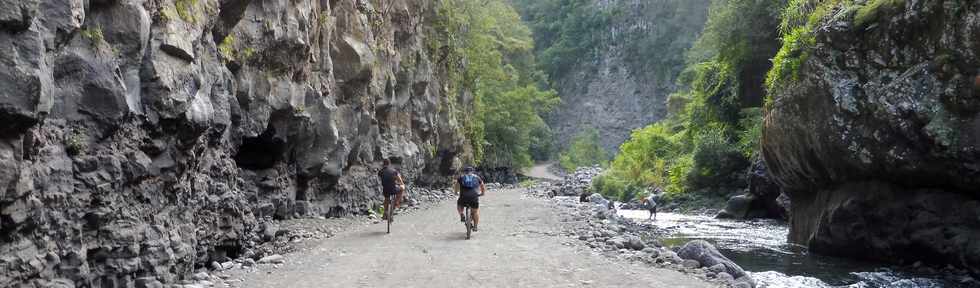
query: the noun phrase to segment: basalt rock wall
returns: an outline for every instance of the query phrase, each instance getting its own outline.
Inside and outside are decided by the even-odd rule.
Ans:
[[[468,156],[456,117],[459,108],[470,104],[448,92],[442,65],[429,37],[435,10],[431,1],[289,0],[0,0],[0,287],[154,287],[160,283],[175,283],[205,263],[239,255],[258,240],[254,232],[259,221],[307,215],[338,216],[365,212],[379,201],[375,173],[381,158],[392,158],[414,184],[445,184],[451,173]]]
[[[980,269],[980,209],[980,97],[976,80],[980,71],[980,2],[969,1],[907,0],[903,1],[870,1],[881,5],[874,10],[837,7],[815,30],[816,39],[798,75],[789,85],[775,89],[773,103],[766,118],[762,148],[766,163],[774,178],[792,199],[790,240],[809,245],[814,252],[910,263],[916,260]],[[862,21],[856,21],[856,12],[866,12]]]

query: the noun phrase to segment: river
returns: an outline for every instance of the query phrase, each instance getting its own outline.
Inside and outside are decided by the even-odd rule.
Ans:
[[[865,262],[811,254],[803,247],[788,243],[786,237],[789,227],[783,222],[772,220],[724,220],[711,217],[668,213],[659,213],[654,223],[660,235],[670,235],[662,239],[665,246],[679,246],[690,240],[701,239],[711,242],[725,255],[748,271],[758,281],[759,287],[778,288],[814,288],[833,287],[866,288],[891,288],[976,287],[975,284],[960,284],[961,277],[939,272],[928,273],[899,270],[880,263]],[[619,210],[620,214],[626,217],[646,221],[649,212],[641,210]]]

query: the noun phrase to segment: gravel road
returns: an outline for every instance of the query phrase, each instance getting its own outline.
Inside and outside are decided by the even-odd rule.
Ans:
[[[547,164],[540,164],[532,167],[527,170],[524,174],[529,177],[547,180],[555,181],[559,181],[563,180],[563,178],[554,174],[550,172],[550,168],[555,164],[549,163]]]
[[[277,269],[267,269],[247,275],[239,285],[246,287],[547,287],[717,287],[679,272],[635,264],[617,262],[575,244],[569,239],[559,236],[560,222],[551,203],[537,199],[525,198],[518,189],[488,190],[488,194],[480,200],[484,222],[471,240],[464,240],[464,228],[454,210],[455,201],[447,201],[430,209],[397,218],[391,234],[386,234],[383,222],[339,234],[303,252],[287,255],[287,263]]]

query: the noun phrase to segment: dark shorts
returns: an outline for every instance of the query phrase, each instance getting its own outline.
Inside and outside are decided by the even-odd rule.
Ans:
[[[457,206],[464,207],[468,207],[476,209],[480,208],[479,207],[479,197],[477,196],[460,196],[457,201]]]
[[[383,194],[385,197],[389,197],[395,195],[400,195],[402,191],[399,188],[395,187],[395,188],[388,190],[390,189],[381,189],[383,190]]]

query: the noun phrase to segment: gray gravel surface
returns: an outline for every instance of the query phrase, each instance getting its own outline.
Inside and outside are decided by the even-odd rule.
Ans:
[[[491,190],[481,201],[484,222],[471,240],[464,240],[464,229],[455,212],[454,201],[446,201],[432,208],[396,218],[393,234],[386,234],[383,223],[343,232],[300,253],[286,254],[286,263],[276,268],[270,267],[245,275],[243,281],[234,285],[245,287],[547,287],[714,287],[718,286],[679,272],[615,260],[586,249],[561,235],[562,225],[552,203],[538,199],[528,199],[517,189]]]

